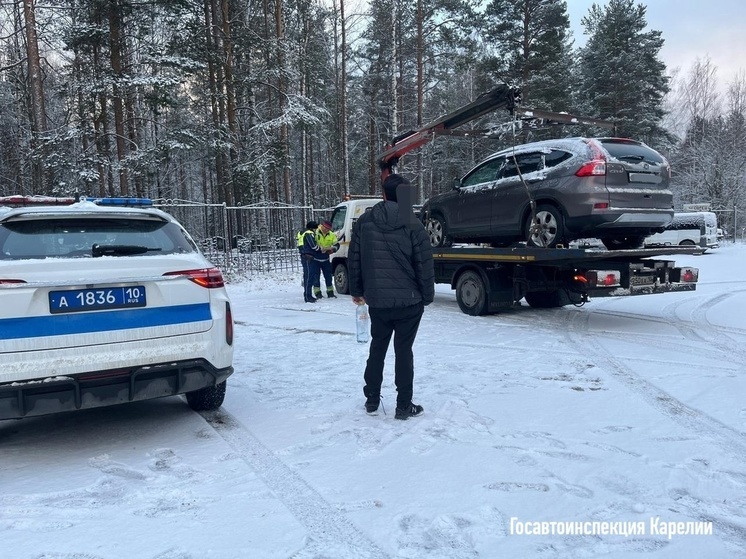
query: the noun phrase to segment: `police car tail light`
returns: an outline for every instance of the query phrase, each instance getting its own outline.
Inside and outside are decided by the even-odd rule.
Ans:
[[[233,343],[234,328],[230,303],[226,301],[226,342],[230,347]]]
[[[164,274],[166,276],[185,276],[196,284],[206,288],[219,288],[224,286],[224,280],[222,274],[218,268],[205,268],[203,269],[199,269],[175,271]]]
[[[0,278],[0,285],[22,284],[27,283],[23,280],[17,279],[4,279]]]

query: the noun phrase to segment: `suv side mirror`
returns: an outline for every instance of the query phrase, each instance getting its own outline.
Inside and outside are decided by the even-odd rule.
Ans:
[[[452,182],[452,189],[459,189],[461,185],[461,180],[458,178],[454,178]]]

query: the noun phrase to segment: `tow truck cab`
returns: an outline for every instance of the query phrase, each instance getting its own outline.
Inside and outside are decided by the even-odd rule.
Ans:
[[[352,229],[355,222],[363,213],[382,200],[378,198],[362,198],[343,201],[334,208],[331,217],[332,229],[337,235],[340,246],[339,250],[331,256],[331,261],[335,287],[338,293],[349,294],[348,266],[347,261]]]

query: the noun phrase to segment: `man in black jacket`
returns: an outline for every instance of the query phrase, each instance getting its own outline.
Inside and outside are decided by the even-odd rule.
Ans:
[[[367,414],[376,415],[379,406],[385,356],[393,333],[395,354],[395,382],[397,390],[396,420],[422,415],[424,407],[412,403],[414,368],[412,348],[424,309],[434,299],[434,273],[431,243],[422,224],[414,218],[410,207],[400,206],[396,199],[409,197],[411,186],[407,179],[392,173],[383,183],[384,201],[377,204],[358,219],[353,228],[348,260],[351,296],[356,304],[368,304],[371,323],[371,344],[364,376]]]

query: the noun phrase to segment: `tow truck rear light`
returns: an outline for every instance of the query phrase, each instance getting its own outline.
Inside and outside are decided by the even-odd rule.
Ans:
[[[591,287],[621,287],[621,272],[614,270],[600,270],[598,271],[590,271],[586,273],[586,278]]]
[[[176,271],[166,273],[164,276],[187,276],[190,280],[199,285],[206,288],[219,288],[224,286],[224,280],[222,274],[218,268],[207,268],[203,269],[199,269]]]
[[[596,176],[606,176],[606,161],[602,159],[595,159],[584,164],[575,174],[575,175],[579,177]]]
[[[698,281],[698,268],[693,268],[687,267],[681,269],[681,281],[688,283],[693,283]]]

